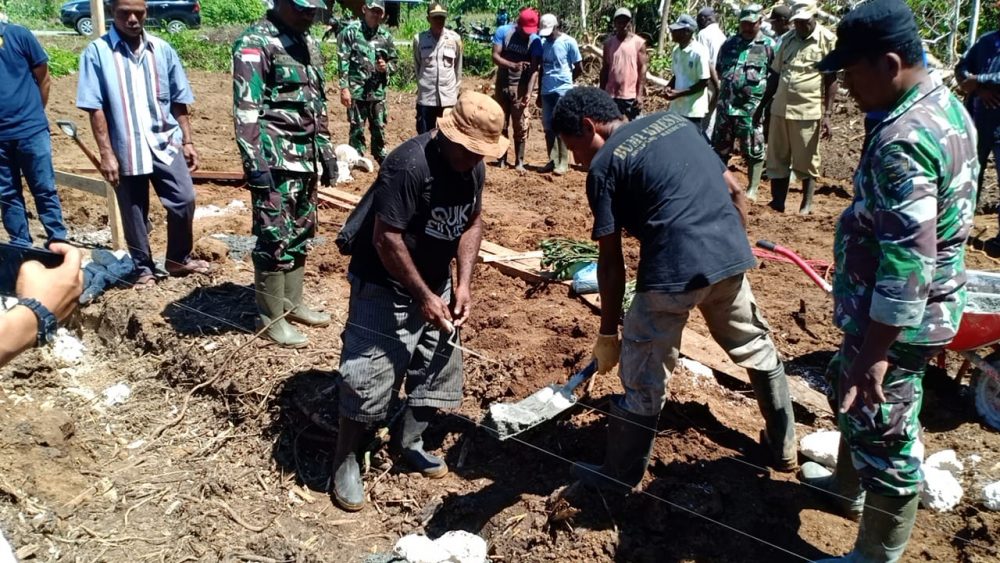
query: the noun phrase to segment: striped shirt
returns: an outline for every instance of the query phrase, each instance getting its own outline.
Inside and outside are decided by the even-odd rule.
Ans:
[[[182,149],[182,131],[170,111],[173,103],[189,105],[194,102],[193,94],[177,53],[170,45],[147,32],[143,33],[142,43],[135,53],[112,26],[109,32],[89,45],[81,55],[76,106],[85,110],[103,110],[108,123],[111,144],[120,166],[120,174],[124,176],[145,175],[153,173],[153,158],[168,166]]]

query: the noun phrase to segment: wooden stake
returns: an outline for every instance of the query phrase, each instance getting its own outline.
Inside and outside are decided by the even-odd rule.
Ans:
[[[96,39],[104,35],[106,31],[105,25],[104,0],[90,0],[91,19],[93,24],[92,31],[92,37]]]
[[[657,52],[660,56],[664,53],[667,34],[667,30],[669,26],[669,14],[671,6],[671,0],[661,0],[661,25],[659,33],[659,37],[657,47]]]

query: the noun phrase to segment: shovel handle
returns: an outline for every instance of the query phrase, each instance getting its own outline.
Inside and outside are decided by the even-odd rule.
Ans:
[[[563,388],[564,391],[571,394],[581,384],[593,376],[597,368],[597,360],[592,360],[587,366],[572,376]]]
[[[794,251],[770,241],[764,240],[758,240],[756,245],[761,248],[782,255],[790,260],[807,274],[814,283],[828,293],[832,293],[832,286],[822,277],[798,255]]]

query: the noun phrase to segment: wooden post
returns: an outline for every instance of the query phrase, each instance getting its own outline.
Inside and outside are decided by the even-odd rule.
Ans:
[[[90,0],[91,19],[93,24],[92,30],[92,37],[97,38],[105,34],[106,30],[105,25],[104,0]]]
[[[669,14],[671,6],[671,0],[661,0],[661,24],[657,48],[657,52],[660,56],[664,53],[667,34],[667,30],[669,25]]]

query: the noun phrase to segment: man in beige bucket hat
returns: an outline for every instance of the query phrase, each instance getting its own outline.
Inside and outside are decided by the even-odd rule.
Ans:
[[[405,387],[406,401],[398,427],[392,431],[395,452],[413,470],[434,479],[449,472],[444,460],[423,450],[422,435],[438,408],[458,408],[462,397],[462,358],[460,349],[447,341],[470,317],[472,304],[471,283],[482,236],[481,207],[485,174],[484,157],[497,158],[506,152],[509,142],[502,134],[504,115],[499,103],[484,94],[468,91],[460,95],[455,106],[438,119],[436,129],[407,140],[387,156],[373,185],[348,219],[338,241],[342,250],[352,255],[348,271],[351,290],[339,370],[339,436],[333,463],[333,498],[344,510],[357,511],[364,507],[364,490],[358,460],[362,445],[370,443],[368,427],[390,419],[390,404],[398,404],[399,391]],[[345,245],[345,232],[357,224],[356,235]],[[455,280],[451,275],[451,261],[457,261]]]

